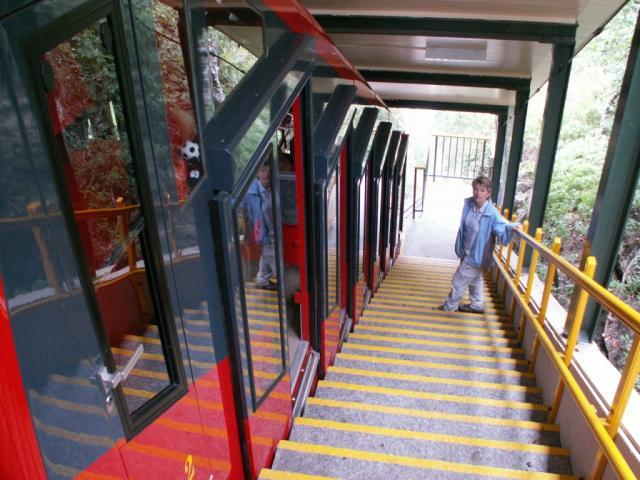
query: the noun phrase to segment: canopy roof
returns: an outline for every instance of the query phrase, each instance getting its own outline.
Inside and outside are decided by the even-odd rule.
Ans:
[[[549,75],[554,45],[575,43],[578,52],[624,4],[625,0],[396,0],[392,2],[380,0],[303,0],[303,4],[316,18],[337,46],[384,100],[402,100],[510,106],[515,104],[515,91],[527,87],[533,92],[545,83]]]

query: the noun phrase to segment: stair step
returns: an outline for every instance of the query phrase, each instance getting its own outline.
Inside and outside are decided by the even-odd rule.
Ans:
[[[457,365],[474,365],[482,367],[487,367],[512,368],[520,371],[528,369],[528,361],[522,358],[492,357],[486,356],[483,351],[476,355],[477,352],[454,353],[435,349],[412,345],[393,346],[389,345],[379,345],[372,342],[357,342],[351,333],[350,340],[342,345],[342,352],[349,353],[361,353],[365,352],[368,355],[390,358],[421,361],[425,359],[439,363]]]
[[[412,313],[428,313],[434,311],[434,308],[442,305],[443,301],[436,301],[424,302],[420,305],[393,305],[386,303],[382,303],[378,302],[374,299],[367,308],[368,308],[378,311],[388,311]],[[491,318],[508,319],[508,316],[503,309],[485,308],[485,313],[483,314],[463,312],[451,312],[457,315],[469,315],[482,318],[484,316]]]
[[[403,374],[423,375],[445,379],[455,379],[493,383],[501,383],[513,385],[535,386],[535,377],[533,373],[497,368],[487,368],[472,366],[451,365],[442,363],[379,357],[371,355],[347,353],[343,352],[336,356],[334,366]]]
[[[435,315],[453,318],[470,319],[483,321],[492,320],[500,320],[506,322],[511,318],[505,313],[501,311],[499,313],[488,311],[483,314],[479,314],[466,312],[447,312],[433,309],[443,303],[433,302],[429,305],[422,308],[406,307],[398,307],[378,304],[373,300],[367,307],[367,312],[391,312],[403,316],[407,314],[416,315]]]
[[[386,387],[419,392],[454,395],[464,392],[464,396],[471,396],[479,398],[495,400],[506,400],[514,402],[542,403],[541,390],[537,387],[532,387],[516,385],[484,382],[392,372],[387,372],[338,366],[331,366],[328,370],[325,379],[329,381],[349,383],[360,385]]]
[[[427,460],[451,460],[462,463],[472,463],[479,466],[499,466],[511,469],[522,470],[543,471],[566,474],[570,473],[568,450],[563,448],[520,443],[423,432],[410,431],[400,428],[393,428],[310,418],[297,418],[289,440],[303,443],[324,445],[341,448],[349,448],[371,452],[419,458]]]
[[[399,316],[395,317],[379,317],[365,314],[360,319],[358,323],[358,328],[365,326],[376,326],[393,327],[400,331],[405,330],[417,329],[421,331],[442,331],[459,333],[464,332],[474,335],[479,335],[493,337],[513,338],[518,334],[511,328],[501,328],[495,325],[490,326],[480,325],[481,326],[450,323],[446,323],[439,320],[431,320],[427,319],[421,320],[414,320],[404,319]]]
[[[344,479],[381,478],[400,477],[407,480],[412,479],[437,478],[441,480],[493,479],[498,478],[531,479],[533,472],[444,461],[439,461],[346,448],[341,448],[303,443],[292,441],[280,441],[273,468],[291,469],[288,466],[295,466],[295,470],[309,474],[337,476]],[[579,477],[538,472],[534,478],[542,480],[563,480],[576,479]]]
[[[512,338],[507,338],[497,335],[485,335],[481,332],[449,332],[438,329],[430,330],[417,328],[389,326],[374,324],[369,324],[365,323],[359,323],[357,329],[357,333],[369,333],[383,336],[405,338],[413,338],[417,339],[424,338],[429,338],[462,341],[465,343],[476,345],[494,345],[515,347],[518,343],[516,339]]]
[[[373,403],[379,405],[392,405],[404,408],[433,410],[434,411],[500,418],[509,418],[540,422],[546,422],[550,408],[543,404],[471,397],[459,395],[441,394],[430,392],[423,392],[389,387],[357,384],[324,380],[318,383],[317,397],[338,400]]]
[[[555,424],[475,416],[400,407],[395,405],[377,405],[373,403],[335,400],[327,398],[310,397],[305,408],[304,417],[373,425],[384,427],[400,427],[406,430],[468,436],[476,438],[487,438],[539,445],[560,446],[559,427]]]
[[[411,314],[403,312],[399,312],[378,311],[367,308],[364,313],[363,318],[395,319],[422,322],[436,323],[446,325],[459,325],[473,327],[481,327],[489,329],[500,329],[513,330],[513,325],[510,321],[505,320],[478,318],[471,318],[463,316],[468,314],[457,312],[450,312],[435,310],[422,314]]]
[[[394,293],[375,294],[374,304],[398,305],[403,306],[415,306],[422,307],[429,306],[435,303],[437,305],[442,304],[447,295],[439,292],[425,292],[419,296]],[[484,299],[486,308],[496,310],[504,310],[504,306],[502,301],[494,300],[491,295],[486,295]],[[469,297],[463,297],[462,303],[469,303]]]
[[[507,358],[524,358],[524,353],[522,349],[503,346],[485,345],[468,343],[457,341],[449,341],[433,339],[419,339],[400,337],[395,337],[365,333],[359,333],[357,327],[355,332],[349,335],[348,342],[395,347],[400,348],[418,348],[429,347],[430,350],[452,353],[462,353]]]

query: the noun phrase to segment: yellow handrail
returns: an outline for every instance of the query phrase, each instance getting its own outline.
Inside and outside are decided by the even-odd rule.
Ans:
[[[624,411],[640,371],[640,313],[631,307],[593,280],[596,264],[595,257],[589,257],[585,265],[585,271],[581,271],[558,255],[560,244],[559,238],[554,241],[553,251],[540,243],[542,232],[537,230],[535,239],[522,230],[516,230],[505,259],[502,254],[502,248],[495,250],[494,255],[498,270],[513,295],[512,308],[517,303],[522,310],[521,336],[528,320],[534,328],[535,334],[532,363],[530,369],[534,368],[539,343],[544,346],[560,376],[549,421],[554,422],[565,386],[573,396],[600,446],[589,479],[601,479],[608,459],[619,478],[632,479],[636,477],[616,445],[615,441]],[[573,351],[581,325],[585,307],[589,296],[600,303],[603,307],[623,321],[636,335],[610,411],[606,418],[599,417],[570,370]],[[545,329],[545,315],[551,287],[556,270],[561,270],[573,281],[580,294],[580,301],[571,325],[566,347],[564,352],[557,352]],[[543,296],[538,312],[534,312],[530,291],[535,267],[530,270],[526,289],[520,287],[521,262],[527,245],[532,249],[534,259],[540,256],[548,261],[549,265]],[[519,239],[521,243],[518,255],[518,267],[514,273],[510,267],[510,258],[513,242]]]
[[[540,255],[548,261],[554,263],[556,267],[570,277],[576,285],[583,289],[596,301],[603,307],[626,323],[629,328],[633,330],[636,334],[640,334],[640,312],[625,303],[594,280],[561,257],[555,254],[548,248],[540,243],[536,242],[533,237],[516,229],[515,236],[519,236],[525,240],[527,244],[539,251]]]

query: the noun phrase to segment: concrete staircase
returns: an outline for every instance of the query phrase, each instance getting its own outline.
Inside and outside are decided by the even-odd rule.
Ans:
[[[519,346],[510,321],[489,279],[485,279],[487,301],[485,315],[433,310],[447,294],[456,263],[404,257],[397,262],[327,373],[326,378],[319,382],[314,398],[309,398],[303,416],[296,419],[289,439],[279,443],[272,468],[261,470],[260,479],[288,479],[331,478],[354,479],[486,479],[493,478],[542,479],[572,479],[569,451],[561,447],[557,425],[546,423],[549,407],[543,404],[540,390]]]

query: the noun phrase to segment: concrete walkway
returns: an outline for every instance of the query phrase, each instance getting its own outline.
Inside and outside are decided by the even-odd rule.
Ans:
[[[402,255],[455,260],[454,245],[464,198],[471,196],[472,192],[470,181],[442,179],[438,179],[434,182],[429,178],[426,188],[423,214],[416,214],[416,220],[411,220],[411,210],[405,220],[405,238],[403,242]]]

